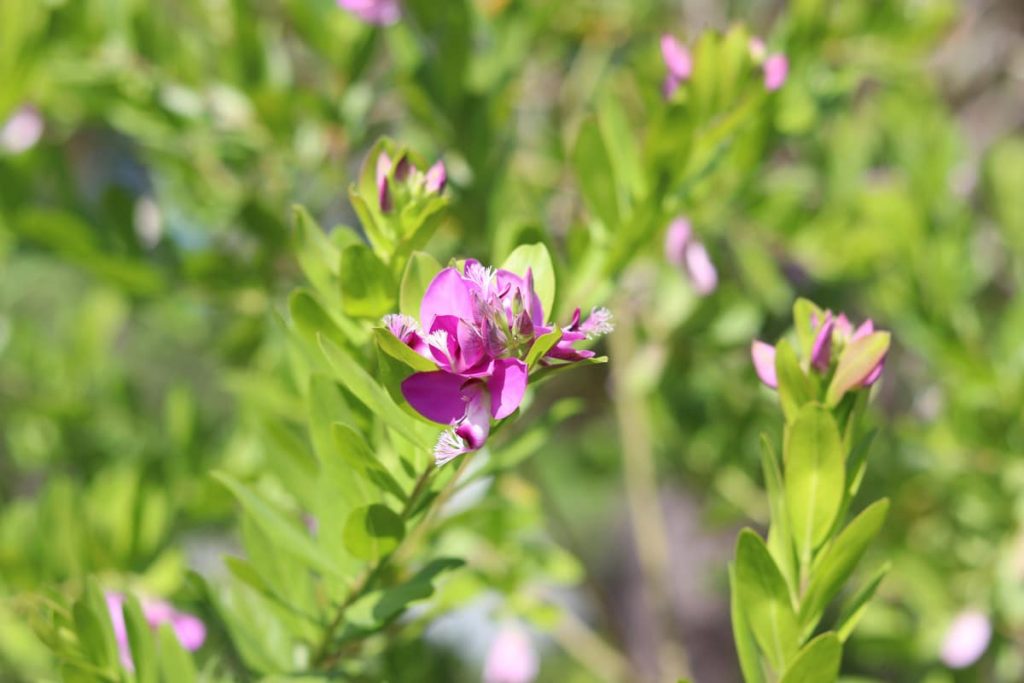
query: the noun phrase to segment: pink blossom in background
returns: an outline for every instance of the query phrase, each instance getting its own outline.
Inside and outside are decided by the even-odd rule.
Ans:
[[[780,88],[785,82],[787,78],[789,66],[787,56],[778,53],[768,56],[763,65],[764,79],[764,86],[769,91],[774,91]]]
[[[666,233],[664,248],[666,260],[684,273],[699,295],[705,296],[715,291],[718,281],[717,272],[704,245],[694,237],[691,225],[686,218],[678,217],[671,222]]]
[[[663,93],[666,98],[671,97],[684,81],[689,79],[692,72],[692,59],[686,47],[670,34],[663,34],[660,42],[662,57],[668,72],[663,84]]]
[[[812,330],[815,335],[809,361],[810,367],[820,374],[826,374],[843,348],[853,342],[871,335],[876,331],[872,320],[868,319],[855,329],[844,312],[834,315],[831,311],[825,311],[822,316],[811,320]],[[759,340],[753,340],[751,348],[751,357],[757,375],[764,384],[772,388],[777,388],[777,379],[775,365],[776,347]],[[869,387],[879,379],[884,368],[885,354],[861,376],[855,380],[854,388]]]
[[[18,154],[33,148],[41,138],[44,128],[44,122],[42,116],[36,108],[30,105],[23,105],[13,112],[0,129],[0,148],[11,154]]]
[[[356,15],[364,21],[368,23],[380,25],[390,25],[398,22],[401,17],[401,9],[398,0],[338,0],[338,5],[344,9]]]
[[[954,618],[947,630],[940,652],[940,657],[943,663],[950,668],[959,669],[968,667],[975,663],[984,653],[988,647],[992,636],[992,624],[987,615],[977,610],[968,610],[961,613]]]
[[[462,271],[452,266],[439,272],[428,286],[421,302],[419,322],[408,315],[386,315],[382,325],[411,349],[436,365],[437,370],[414,373],[402,382],[401,391],[410,406],[427,419],[448,426],[434,448],[435,463],[439,466],[462,454],[482,448],[489,435],[492,420],[502,420],[517,410],[526,391],[529,369],[524,360],[537,338],[555,329],[545,321],[545,312],[534,288],[532,270],[523,277],[506,270],[487,268],[472,259],[465,261]],[[593,356],[593,351],[576,349],[573,344],[611,331],[610,312],[596,308],[584,322],[577,308],[569,325],[561,328],[562,338],[537,361],[540,366],[583,360]]]
[[[539,670],[538,657],[528,634],[517,626],[504,626],[490,647],[486,658],[483,675],[484,683],[529,683],[535,679]]]
[[[759,65],[763,63],[766,55],[766,46],[764,42],[760,37],[754,36],[749,39],[748,44],[749,53],[751,58],[754,63]]]
[[[387,153],[382,151],[376,160],[375,181],[377,186],[379,206],[382,212],[387,213],[393,209],[394,184],[400,184],[413,193],[424,192],[431,194],[440,194],[447,185],[447,172],[443,161],[438,160],[424,173],[418,168],[404,155],[394,162]]]
[[[189,651],[196,651],[206,639],[206,628],[202,621],[193,615],[178,611],[170,604],[161,600],[143,599],[141,605],[143,615],[150,627],[154,629],[165,623],[170,624],[180,644]],[[124,595],[109,591],[105,596],[119,652],[121,663],[129,670],[134,670],[123,609]]]

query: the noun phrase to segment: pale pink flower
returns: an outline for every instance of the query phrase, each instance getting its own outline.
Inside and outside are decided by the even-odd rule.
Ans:
[[[539,660],[528,633],[517,626],[504,626],[489,648],[485,663],[483,677],[485,683],[529,683],[536,679],[539,669]]]
[[[968,667],[975,663],[984,653],[988,647],[992,636],[992,625],[988,616],[979,610],[967,610],[957,615],[948,627],[940,652],[940,658],[945,665],[954,669],[960,669]]]
[[[0,129],[0,148],[11,154],[17,154],[27,151],[37,144],[41,137],[44,129],[44,122],[42,116],[36,108],[30,105],[24,105],[15,110]]]
[[[365,22],[380,25],[390,25],[398,22],[401,17],[401,8],[398,0],[337,0],[339,6],[358,16]]]

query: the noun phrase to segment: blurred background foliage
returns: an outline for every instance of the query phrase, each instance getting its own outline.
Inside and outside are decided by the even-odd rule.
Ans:
[[[237,548],[233,501],[207,474],[215,467],[247,480],[273,478],[258,417],[261,410],[294,411],[293,397],[265,379],[285,362],[275,316],[302,278],[291,236],[290,205],[301,202],[323,226],[357,226],[345,193],[373,141],[383,133],[448,166],[452,209],[427,249],[441,262],[456,254],[498,263],[519,243],[543,241],[555,256],[558,320],[576,306],[608,304],[621,325],[608,344],[613,364],[553,380],[505,442],[513,454],[483,506],[460,515],[440,542],[469,561],[417,615],[419,625],[381,651],[379,674],[394,680],[476,680],[487,643],[504,616],[525,620],[543,657],[541,680],[598,680],[629,669],[633,680],[670,678],[686,652],[696,681],[736,681],[726,602],[725,565],[739,523],[768,519],[757,461],[757,435],[778,432],[777,407],[749,367],[749,341],[781,335],[798,294],[892,330],[895,346],[870,416],[879,430],[863,498],[891,497],[890,521],[875,552],[895,565],[848,647],[843,670],[859,681],[1020,681],[1024,674],[1024,301],[1024,8],[1011,0],[882,0],[872,3],[610,0],[407,0],[403,22],[383,29],[366,26],[328,0],[85,0],[0,2],[0,121],[28,108],[44,122],[40,140],[25,151],[5,141],[0,162],[0,679],[29,681],[57,677],[58,665],[30,627],[42,601],[79,595],[84,577],[210,609],[189,570],[215,581],[226,574],[220,556]],[[703,297],[663,255],[664,228],[679,213],[689,218],[719,271],[719,287]],[[987,613],[996,631],[990,648],[973,667],[952,673],[937,658],[946,627],[966,607]],[[769,95],[752,69],[729,71],[725,56],[750,33],[790,59],[787,85]],[[691,45],[696,70],[686,92],[664,103],[658,39],[667,30]],[[636,505],[648,460],[657,481],[655,520]],[[238,671],[219,661],[208,670]]]

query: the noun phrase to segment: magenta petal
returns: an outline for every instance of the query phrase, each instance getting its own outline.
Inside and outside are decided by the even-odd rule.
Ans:
[[[663,59],[670,73],[678,81],[682,81],[688,79],[692,70],[692,61],[688,50],[671,35],[666,34],[661,37],[661,50]]]
[[[445,268],[436,275],[428,287],[421,302],[420,317],[420,322],[423,328],[430,330],[436,317],[442,315],[449,315],[466,320],[474,320],[474,309],[469,287],[461,274],[455,268]]]
[[[811,362],[814,367],[820,371],[824,372],[828,369],[831,359],[831,344],[834,321],[831,313],[826,313],[826,319],[819,329],[812,348],[811,357]]]
[[[861,383],[861,386],[868,387],[874,384],[880,377],[884,368],[885,358],[883,357],[878,363],[867,375]]]
[[[458,344],[456,371],[461,372],[478,365],[485,356],[485,340],[475,327],[460,319],[456,326],[456,337]]]
[[[391,172],[392,162],[387,153],[382,151],[378,157],[376,165],[375,177],[378,194],[378,202],[380,210],[385,213],[391,210],[391,206],[390,195],[388,183],[388,174]]]
[[[127,648],[128,644],[128,639],[125,620],[123,610],[124,597],[117,593],[109,592],[105,594],[106,602],[116,641],[120,649]]]
[[[685,269],[697,293],[703,296],[712,293],[717,287],[718,279],[717,272],[704,245],[694,240],[685,250]]]
[[[752,344],[751,349],[751,356],[757,375],[764,384],[772,388],[777,388],[777,379],[775,363],[775,359],[776,351],[775,347],[756,339]]]
[[[867,319],[855,330],[850,338],[850,341],[855,341],[861,338],[866,337],[874,333],[874,327],[872,319]]]
[[[437,193],[441,193],[445,188],[447,179],[446,168],[443,162],[439,160],[428,169],[425,175],[425,188],[428,192]]]
[[[789,65],[786,56],[782,54],[773,54],[767,58],[763,65],[764,77],[764,86],[769,91],[773,91],[779,89],[785,82],[787,78]]]
[[[527,366],[523,361],[516,359],[501,359],[494,362],[493,373],[488,382],[488,386],[491,396],[491,413],[495,419],[501,419],[511,414],[519,407],[526,389],[528,372]]]
[[[664,252],[666,260],[672,265],[678,267],[683,267],[685,262],[684,258],[686,247],[690,242],[692,234],[692,228],[689,221],[683,217],[678,217],[671,222],[667,228],[664,245]]]
[[[440,371],[414,373],[402,382],[401,389],[403,396],[416,411],[429,420],[448,425],[460,420],[465,415],[466,407],[461,391],[466,379],[458,375]]]
[[[491,398],[487,387],[481,381],[474,381],[465,386],[462,393],[466,406],[465,416],[455,430],[456,435],[464,440],[469,450],[477,450],[483,446],[489,434],[492,406]]]
[[[170,619],[172,627],[179,642],[184,648],[190,651],[194,651],[201,647],[206,637],[206,628],[202,621],[198,618],[190,614],[178,612]]]

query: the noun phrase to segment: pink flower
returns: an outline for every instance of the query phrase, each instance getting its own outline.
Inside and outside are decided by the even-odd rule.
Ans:
[[[27,151],[37,144],[41,137],[44,129],[44,123],[42,117],[37,109],[30,105],[24,105],[15,110],[12,114],[0,128],[0,148],[11,154],[17,154]]]
[[[780,88],[786,81],[789,67],[787,57],[783,54],[777,53],[768,56],[763,65],[764,81],[765,88],[769,91],[774,91]]]
[[[692,60],[688,50],[673,36],[669,34],[663,34],[660,42],[662,57],[668,71],[663,86],[663,93],[666,98],[670,98],[681,85],[685,81],[689,79],[692,71]]]
[[[143,615],[150,627],[154,629],[165,623],[170,624],[180,644],[189,651],[196,651],[205,642],[206,628],[202,621],[193,615],[177,611],[169,603],[160,600],[142,599],[141,604]],[[107,592],[105,596],[122,664],[129,670],[134,670],[125,620],[123,611],[124,595],[114,592]]]
[[[814,338],[808,363],[811,369],[822,375],[826,375],[838,361],[844,350],[852,343],[875,333],[873,321],[868,319],[855,329],[845,314],[841,313],[837,316],[830,311],[825,311],[819,316],[812,316],[811,323]],[[759,340],[753,340],[751,348],[751,357],[757,374],[763,383],[772,388],[777,388],[777,380],[775,364],[776,347]],[[853,389],[871,386],[879,379],[884,368],[885,354],[884,354],[859,377],[854,377]]]
[[[665,257],[671,264],[679,268],[687,277],[697,292],[702,296],[712,293],[717,287],[718,279],[717,272],[704,245],[694,237],[689,221],[680,216],[671,222],[667,231],[664,245]]]
[[[508,271],[485,268],[474,260],[467,260],[462,271],[450,266],[436,275],[429,285],[421,302],[419,322],[406,315],[386,315],[383,325],[412,350],[436,364],[438,370],[413,373],[400,386],[409,405],[427,419],[447,426],[434,449],[435,461],[439,466],[462,454],[480,449],[488,438],[492,420],[502,420],[517,410],[526,390],[529,368],[524,360],[538,337],[554,329],[545,323],[542,305],[534,290],[532,270],[522,277]],[[558,343],[539,362],[545,365],[560,362],[570,362],[590,357],[594,353],[573,348],[573,343],[610,331],[610,313],[597,308],[588,321],[580,323],[578,309]]]
[[[535,679],[539,670],[539,661],[528,634],[517,626],[504,626],[489,648],[485,663],[483,677],[485,683],[529,683]]]
[[[398,22],[401,17],[401,9],[398,0],[338,0],[339,6],[358,16],[365,22],[380,25],[390,25]]]
[[[414,197],[426,194],[439,195],[445,189],[447,178],[446,169],[442,161],[437,161],[425,173],[415,166],[406,156],[402,155],[395,164],[386,152],[381,152],[376,164],[375,176],[380,210],[388,214],[393,208],[395,191]]]
[[[967,610],[956,616],[948,628],[940,652],[940,658],[946,666],[955,669],[960,669],[968,667],[975,663],[984,653],[988,647],[992,634],[992,625],[987,615],[977,610]]]

